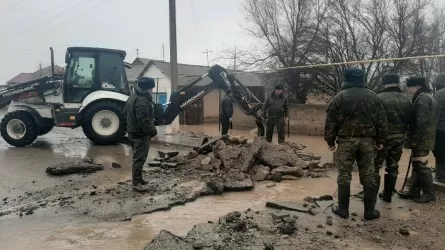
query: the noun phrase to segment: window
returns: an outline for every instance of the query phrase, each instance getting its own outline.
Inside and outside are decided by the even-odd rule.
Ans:
[[[106,90],[115,91],[127,94],[129,94],[129,91],[127,82],[122,58],[120,55],[113,53],[101,53],[100,55],[99,72],[100,88]]]
[[[94,90],[97,87],[95,86],[96,66],[95,59],[93,55],[89,53],[73,53],[70,59],[67,70],[67,76],[66,83],[65,98],[66,102],[70,102],[77,103],[82,101],[84,97]]]

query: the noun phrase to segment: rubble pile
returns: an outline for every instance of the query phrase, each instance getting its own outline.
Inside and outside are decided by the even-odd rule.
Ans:
[[[216,222],[210,221],[205,224],[195,225],[193,229],[184,237],[177,236],[167,231],[163,230],[144,248],[145,250],[176,249],[287,249],[324,249],[324,246],[331,244],[336,236],[326,236],[326,229],[316,227],[315,225],[325,220],[325,216],[321,214],[317,216],[295,212],[291,212],[275,210],[270,211],[255,211],[248,209],[243,212],[235,211],[223,216]]]
[[[297,179],[303,177],[310,177],[314,178],[325,177],[329,168],[334,164],[320,161],[320,157],[314,156],[312,154],[303,152],[304,147],[293,143],[287,143],[279,145],[271,144],[260,138],[253,140],[249,140],[243,137],[221,137],[219,138],[206,140],[206,144],[199,148],[194,149],[199,153],[190,153],[187,157],[187,164],[195,168],[214,172],[226,179],[231,180],[242,181],[248,179],[256,181],[272,180],[278,182],[284,179]]]

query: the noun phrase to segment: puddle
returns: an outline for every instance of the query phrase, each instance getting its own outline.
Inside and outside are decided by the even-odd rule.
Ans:
[[[177,207],[165,212],[159,212],[147,215],[136,216],[129,222],[116,222],[111,223],[105,222],[94,223],[82,221],[75,218],[58,218],[54,217],[48,221],[38,221],[45,218],[26,219],[19,225],[11,221],[4,221],[0,223],[0,249],[89,249],[93,250],[108,249],[142,249],[161,229],[166,229],[176,234],[185,235],[195,224],[206,223],[211,220],[215,221],[221,216],[235,210],[243,211],[249,208],[256,210],[263,210],[267,200],[301,200],[308,196],[317,196],[321,194],[333,194],[336,190],[336,182],[334,177],[317,180],[303,179],[296,181],[285,181],[273,187],[266,187],[267,183],[258,183],[254,191],[237,193],[229,193],[218,196],[203,197],[192,203]],[[22,235],[20,240],[14,239],[15,235]],[[11,226],[14,230],[8,230]]]

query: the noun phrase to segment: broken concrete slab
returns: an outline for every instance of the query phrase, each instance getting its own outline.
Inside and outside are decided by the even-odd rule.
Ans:
[[[171,158],[179,155],[179,151],[158,151],[158,155],[162,158],[167,160]]]
[[[261,181],[266,180],[269,174],[270,168],[266,166],[261,165],[257,165],[252,168],[252,180],[255,181]]]
[[[297,177],[302,177],[304,176],[304,172],[302,168],[298,167],[295,167],[284,166],[273,169],[272,168],[271,174],[273,175],[276,173],[280,173],[284,176],[285,175],[289,175]]]
[[[73,174],[78,173],[92,173],[104,169],[103,165],[91,163],[82,162],[78,162],[76,163],[62,163],[51,166],[46,169],[47,174],[56,176]]]
[[[151,242],[143,249],[146,250],[156,250],[177,249],[192,250],[194,249],[192,244],[188,243],[181,237],[175,235],[166,230],[162,230],[159,234],[155,236]]]
[[[317,204],[319,208],[323,210],[323,211],[330,207],[334,204],[334,201],[332,200],[317,200],[315,203]]]
[[[258,161],[264,165],[274,167],[289,166],[293,167],[296,166],[302,168],[306,165],[306,162],[299,157],[294,151],[293,149],[286,145],[275,145],[267,143],[262,146],[257,158]]]
[[[244,191],[251,190],[254,188],[254,184],[250,178],[248,178],[242,181],[229,181],[224,184],[224,190],[227,191]]]
[[[151,161],[147,162],[148,166],[155,167],[160,167],[161,166],[161,162],[159,161]]]
[[[266,203],[266,207],[285,210],[292,211],[294,211],[306,213],[311,213],[311,208],[307,206],[305,207],[302,203],[289,201],[267,201]]]

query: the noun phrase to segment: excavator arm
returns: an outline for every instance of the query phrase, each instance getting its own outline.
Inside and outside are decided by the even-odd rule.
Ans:
[[[176,91],[173,91],[170,98],[170,102],[167,107],[164,113],[161,104],[156,105],[156,125],[166,125],[171,124],[176,117],[184,110],[198,100],[215,89],[219,89],[229,94],[232,98],[232,99],[245,114],[254,117],[258,130],[258,136],[264,136],[264,128],[260,112],[262,104],[254,94],[232,75],[227,72],[224,68],[218,65],[215,65],[210,68],[208,72],[187,84]],[[205,78],[209,78],[211,82],[199,88],[196,88],[196,84]]]
[[[58,89],[60,86],[60,82],[52,77],[46,75],[45,77],[29,82],[18,85],[17,86],[9,87],[3,90],[0,90],[0,108],[2,108],[9,104],[11,101],[24,100],[28,99],[32,97],[38,97],[44,102],[45,93],[49,91]]]

